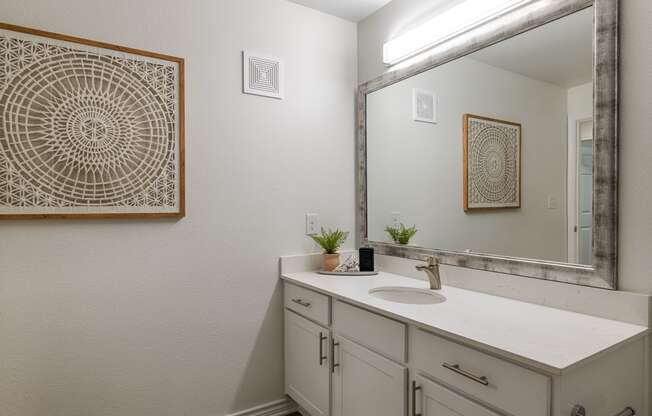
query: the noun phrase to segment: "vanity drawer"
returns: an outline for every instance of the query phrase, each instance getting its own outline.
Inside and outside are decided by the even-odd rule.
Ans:
[[[418,328],[414,334],[414,362],[417,369],[430,375],[438,380],[490,405],[514,415],[550,416],[551,389],[549,378],[521,367],[431,334]]]
[[[336,332],[394,360],[400,362],[406,362],[406,340],[407,328],[405,324],[393,320],[340,301],[335,301],[333,308],[333,326]]]
[[[329,317],[329,297],[311,290],[285,282],[284,287],[284,301],[285,307],[295,312],[323,325],[328,326],[330,322]]]

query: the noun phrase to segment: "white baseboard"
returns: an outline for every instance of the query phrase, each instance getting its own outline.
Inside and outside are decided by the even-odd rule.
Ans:
[[[227,416],[285,416],[298,411],[298,407],[296,403],[289,398],[286,398],[275,401],[249,409],[244,410]]]

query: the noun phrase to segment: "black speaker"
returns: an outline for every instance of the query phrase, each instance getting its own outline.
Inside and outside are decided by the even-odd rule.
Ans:
[[[359,266],[361,272],[368,272],[375,271],[374,258],[374,248],[359,248]]]

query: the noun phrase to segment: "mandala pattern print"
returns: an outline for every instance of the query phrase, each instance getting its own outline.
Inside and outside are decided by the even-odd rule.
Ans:
[[[465,192],[465,209],[508,208],[516,208],[520,206],[520,153],[521,127],[517,124],[467,115],[465,119],[465,159],[467,180]]]
[[[179,73],[176,63],[111,51],[37,38],[0,29],[0,213],[34,212],[55,213],[87,213],[172,212],[179,209],[179,149],[178,116],[179,101],[178,80]]]

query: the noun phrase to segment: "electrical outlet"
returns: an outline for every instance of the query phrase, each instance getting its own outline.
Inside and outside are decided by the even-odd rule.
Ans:
[[[393,211],[391,214],[391,218],[392,224],[395,228],[396,227],[400,226],[401,220],[401,213],[398,211]]]
[[[312,235],[319,234],[320,230],[319,214],[315,213],[308,213],[305,215],[306,221],[306,235]]]

